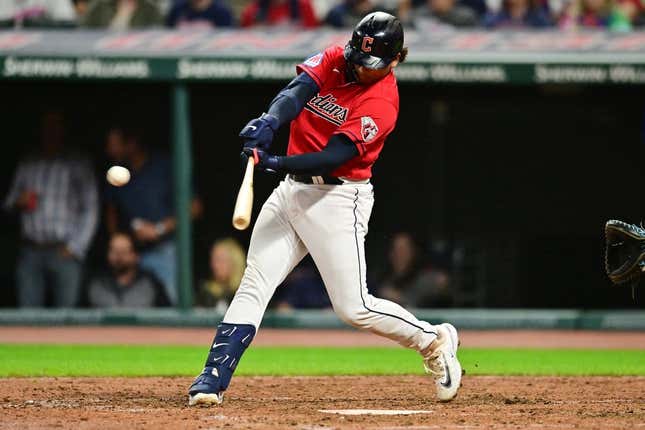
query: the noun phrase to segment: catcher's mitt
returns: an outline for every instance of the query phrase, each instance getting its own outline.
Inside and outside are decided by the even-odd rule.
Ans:
[[[633,285],[637,283],[645,270],[645,229],[635,225],[616,220],[608,220],[605,226],[606,247],[605,250],[605,268],[608,276],[614,284],[623,284],[631,281]]]

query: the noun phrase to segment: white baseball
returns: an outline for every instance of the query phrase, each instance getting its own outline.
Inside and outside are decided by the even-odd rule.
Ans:
[[[107,181],[112,185],[117,187],[122,186],[128,183],[130,179],[130,173],[128,169],[124,167],[120,166],[113,166],[108,169],[106,176]]]

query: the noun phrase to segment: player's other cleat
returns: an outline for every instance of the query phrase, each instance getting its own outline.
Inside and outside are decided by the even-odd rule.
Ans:
[[[451,401],[457,394],[457,392],[461,385],[462,369],[457,357],[457,351],[459,343],[457,331],[451,324],[445,323],[437,326],[437,337],[430,346],[424,360],[424,366],[426,373],[431,374],[435,382],[438,397],[440,401]]]
[[[189,406],[192,406],[202,404],[208,405],[217,404],[221,404],[223,401],[224,392],[221,390],[221,386],[217,369],[213,367],[205,367],[203,371],[195,380],[189,389]]]

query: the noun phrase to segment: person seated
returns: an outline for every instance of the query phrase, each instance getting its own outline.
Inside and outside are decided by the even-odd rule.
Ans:
[[[388,256],[389,264],[388,272],[382,278],[379,288],[379,294],[383,297],[401,304],[417,307],[438,307],[452,305],[452,297],[450,289],[450,278],[448,272],[439,264],[440,258],[435,258],[438,264],[432,265],[427,264],[421,257],[420,251],[411,234],[407,232],[399,232],[393,236]]]
[[[456,0],[427,0],[425,4],[415,10],[414,15],[414,23],[417,27],[421,21],[435,21],[440,24],[456,27],[475,27],[478,23],[478,18],[476,12],[469,7],[456,3]]]
[[[627,20],[630,24],[630,29],[637,28],[642,28],[645,24],[645,2],[638,0],[619,0],[617,6],[620,12]]]
[[[324,20],[327,25],[338,28],[349,28],[353,27],[366,15],[378,10],[375,4],[372,0],[344,0],[329,11]]]
[[[89,282],[86,291],[85,304],[90,307],[99,308],[147,308],[165,306],[169,306],[170,302],[165,293],[163,287],[150,273],[143,270],[139,267],[139,255],[135,247],[133,238],[128,234],[120,232],[112,235],[109,241],[107,256],[108,268],[106,272],[93,277]]]
[[[0,0],[0,27],[73,27],[75,24],[75,14],[72,0]]]
[[[501,11],[488,13],[484,18],[484,27],[495,29],[511,29],[534,28],[545,28],[553,25],[552,21],[549,15],[537,0],[503,0]]]
[[[410,25],[420,27],[426,27],[427,23],[417,19],[419,14],[426,14],[425,10],[429,8],[429,0],[399,0],[399,4],[397,10],[397,15],[405,25]],[[458,9],[466,8],[474,13],[476,20],[476,25],[480,24],[483,17],[488,11],[488,5],[486,0],[454,0],[454,6]],[[488,0],[491,1],[501,1],[499,0]],[[419,21],[421,21],[421,25],[419,25]],[[438,24],[442,24],[440,20]]]
[[[630,30],[638,12],[637,3],[625,1],[619,3],[615,3],[611,0],[573,0],[566,6],[558,22],[559,28],[567,30],[580,28],[599,29],[606,29],[618,31],[622,30],[625,31]]]
[[[105,152],[111,163],[116,165],[127,166],[131,175],[129,182],[119,187],[109,185],[104,191],[104,215],[105,225],[108,233],[125,230],[131,232],[135,240],[137,248],[140,252],[140,266],[151,272],[162,284],[171,303],[175,305],[179,301],[177,282],[177,245],[175,235],[177,224],[177,218],[175,214],[173,178],[171,157],[165,151],[153,150],[150,137],[140,125],[131,119],[126,123],[110,127],[105,137]],[[193,195],[190,206],[191,214],[194,218],[198,218],[202,211],[201,199]],[[135,114],[123,112],[124,117],[135,118]]]
[[[319,23],[310,0],[254,0],[242,11],[239,24],[243,27],[259,26],[263,25],[276,27],[277,26],[310,28],[317,27]]]
[[[137,29],[161,26],[163,23],[163,17],[159,8],[153,0],[91,0],[84,18],[80,25],[90,28],[105,28],[120,31],[137,28]]]
[[[231,238],[227,238],[216,241],[211,248],[210,257],[210,262],[211,278],[201,282],[197,296],[196,305],[206,307],[214,307],[223,313],[227,308],[239,286],[246,266],[246,257],[242,248],[236,240]]]
[[[186,28],[196,29],[201,28],[203,29],[223,27],[229,27],[233,25],[233,18],[231,10],[218,0],[181,0],[172,7],[166,19],[166,24],[168,27],[185,29]]]
[[[280,312],[289,312],[295,309],[321,309],[330,308],[331,304],[322,279],[311,257],[307,256],[301,262],[287,277],[282,284],[278,288],[274,300],[276,310]]]
[[[73,4],[77,22],[82,22],[87,14],[87,12],[89,5],[90,0],[72,0]]]

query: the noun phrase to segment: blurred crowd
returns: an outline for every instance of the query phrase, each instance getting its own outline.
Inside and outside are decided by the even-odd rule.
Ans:
[[[45,307],[144,308],[176,305],[178,301],[174,205],[171,162],[168,155],[152,149],[141,129],[127,123],[114,123],[105,129],[103,143],[104,162],[100,168],[86,155],[68,146],[68,126],[64,113],[54,108],[45,112],[40,121],[38,146],[23,157],[16,167],[10,187],[4,200],[4,208],[20,223],[20,238],[16,267],[17,304],[21,307]],[[452,253],[441,240],[421,246],[408,231],[391,234],[388,254],[383,259],[387,264],[374,264],[378,270],[368,275],[368,288],[375,294],[409,306],[427,307],[452,306],[455,295],[451,285]],[[245,250],[234,238],[220,238],[212,244],[208,258],[208,274],[194,286],[194,306],[225,311],[241,283],[246,264]],[[271,306],[279,312],[289,312],[294,309],[330,308],[330,303],[323,282],[312,259],[307,257],[294,270],[277,290]],[[132,175],[129,183],[118,187],[97,179],[108,165],[126,166]],[[106,232],[105,248],[97,253],[104,257],[102,265],[87,259],[91,247],[103,244],[95,239],[99,230]],[[202,203],[194,191],[190,212],[195,219],[202,216]]]
[[[564,30],[579,29],[607,29],[613,31],[627,31],[645,25],[645,0],[1,0],[0,5],[0,27],[53,27],[121,30],[165,27],[169,28],[194,29],[233,27],[275,27],[314,28],[322,26],[341,28],[351,28],[367,13],[378,10],[387,11],[396,15],[409,27],[416,27],[423,30],[441,27],[502,29],[560,28]]]

